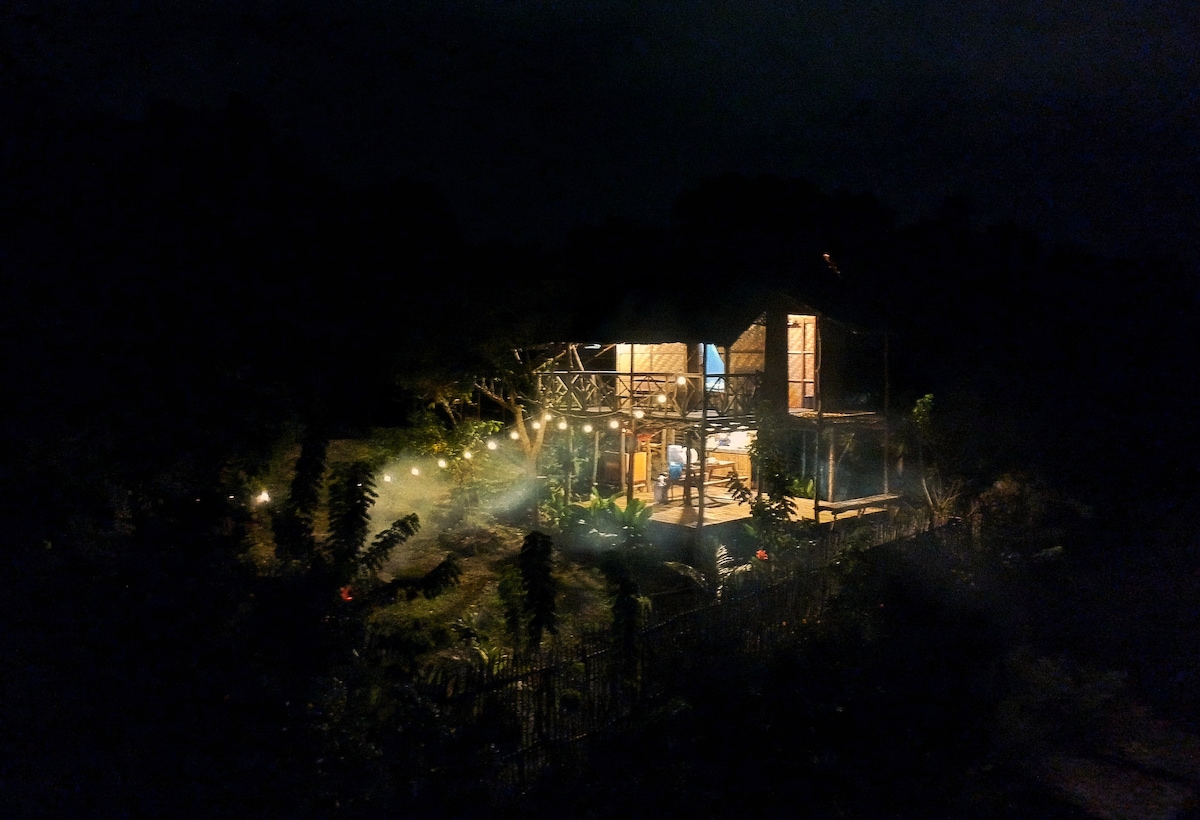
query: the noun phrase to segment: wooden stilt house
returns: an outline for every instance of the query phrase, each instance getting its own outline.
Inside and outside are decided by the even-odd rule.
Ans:
[[[729,490],[733,475],[755,488],[759,479],[749,451],[761,427],[770,421],[782,432],[789,472],[798,477],[798,516],[819,523],[880,511],[897,502],[889,456],[887,336],[844,324],[791,297],[775,294],[739,316],[733,309],[682,322],[645,322],[608,328],[615,340],[564,343],[537,373],[544,405],[571,424],[591,431],[595,438],[597,482],[655,503],[654,520],[696,528],[750,516],[748,506],[736,503]]]

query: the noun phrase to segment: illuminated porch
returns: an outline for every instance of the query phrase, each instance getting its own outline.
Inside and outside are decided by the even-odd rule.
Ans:
[[[852,520],[888,513],[900,500],[899,494],[890,493],[838,502],[820,502],[820,522],[825,523],[845,523]],[[633,496],[652,508],[651,521],[661,524],[694,529],[701,524],[700,510],[694,499],[689,506],[680,498],[664,503],[654,501],[651,494],[639,492]],[[737,503],[725,493],[706,496],[702,526],[718,525],[750,520],[750,506]],[[816,520],[814,499],[794,498],[796,513],[791,520],[799,522]],[[622,510],[627,506],[626,498],[621,497],[615,502]]]

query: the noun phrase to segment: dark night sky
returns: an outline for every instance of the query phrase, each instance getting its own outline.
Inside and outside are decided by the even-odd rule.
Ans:
[[[448,2],[77,2],[16,0],[0,8],[9,54],[4,71],[68,110],[95,109],[137,120],[155,98],[219,109],[235,91],[254,101],[317,168],[358,184],[397,174],[433,181],[445,193],[472,238],[558,239],[572,226],[613,216],[661,222],[678,192],[706,176],[729,171],[803,176],[824,187],[875,193],[904,220],[931,213],[948,195],[963,195],[985,221],[1013,219],[1052,240],[1074,241],[1103,253],[1179,252],[1195,258],[1200,168],[1199,66],[1200,12],[1187,2],[886,2]]]

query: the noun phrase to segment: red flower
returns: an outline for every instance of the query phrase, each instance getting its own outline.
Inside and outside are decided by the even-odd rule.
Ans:
[[[756,554],[756,557],[760,560],[765,561],[769,559],[769,555],[765,549],[759,549]]]
[[[352,586],[348,585],[341,588],[339,592],[341,599],[345,601],[352,601],[351,588]]]

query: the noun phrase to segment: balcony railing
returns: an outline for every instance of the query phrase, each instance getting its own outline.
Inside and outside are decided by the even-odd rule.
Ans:
[[[629,413],[639,409],[651,416],[686,418],[700,413],[707,393],[707,406],[710,412],[722,417],[751,415],[754,411],[762,374],[724,374],[710,375],[692,373],[547,370],[538,374],[540,395],[563,412],[586,414]]]

